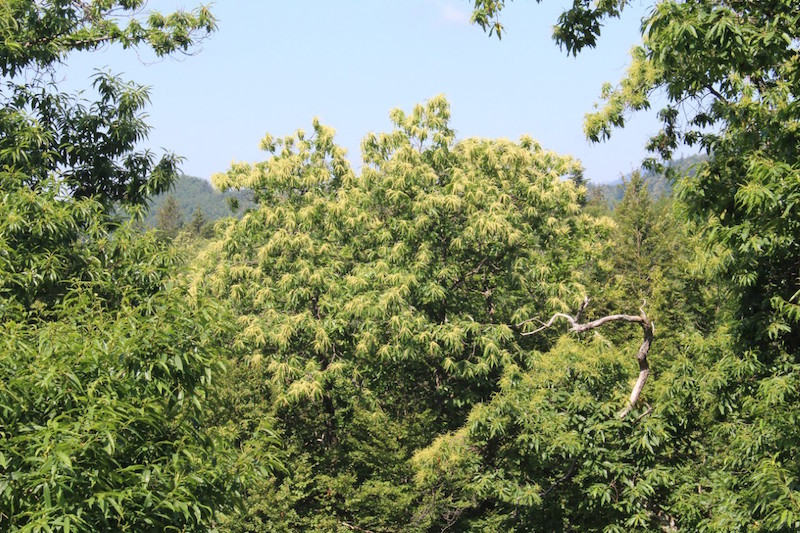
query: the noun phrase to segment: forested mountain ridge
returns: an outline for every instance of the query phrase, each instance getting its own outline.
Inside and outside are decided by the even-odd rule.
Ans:
[[[241,217],[244,211],[255,206],[252,191],[229,191],[222,193],[214,189],[208,181],[197,177],[180,175],[175,181],[170,191],[153,196],[148,202],[148,212],[142,223],[149,227],[157,227],[157,214],[169,196],[173,197],[177,203],[183,221],[187,223],[191,220],[197,210],[201,211],[207,221],[212,222],[228,216]],[[231,205],[231,199],[235,200],[234,210]]]
[[[624,196],[626,186],[632,175],[628,174],[618,180],[603,184],[587,183],[587,197],[591,200],[605,201],[611,209],[617,205]],[[666,172],[660,172],[652,170],[646,170],[642,174],[647,184],[648,189],[652,197],[656,201],[673,194],[673,185]],[[699,164],[707,160],[706,155],[700,154],[680,158],[667,162],[665,170],[671,171],[675,176],[694,175]]]
[[[208,223],[230,216],[241,218],[246,211],[257,206],[253,199],[253,192],[249,190],[229,190],[221,192],[214,188],[208,180],[192,176],[180,175],[175,181],[169,191],[161,193],[153,197],[147,202],[148,210],[142,221],[146,227],[154,228],[158,227],[158,215],[168,198],[172,196],[177,204],[178,214],[183,225],[188,224],[198,209]],[[617,181],[603,184],[586,183],[587,199],[606,202],[611,209],[622,200],[631,175],[627,174]],[[664,173],[646,170],[643,175],[651,196],[656,201],[671,195],[673,191],[671,183]],[[668,163],[667,168],[680,175],[691,171],[698,164],[705,161],[706,157],[698,155],[679,159]]]

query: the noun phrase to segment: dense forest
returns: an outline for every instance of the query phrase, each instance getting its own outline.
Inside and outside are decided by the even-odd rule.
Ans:
[[[601,103],[586,116],[585,135],[599,143],[659,101],[662,129],[644,143],[654,156],[613,190],[584,183],[580,161],[546,149],[533,139],[458,138],[450,125],[450,106],[442,95],[391,114],[390,131],[365,136],[359,173],[336,142],[332,128],[315,121],[291,136],[263,138],[264,161],[238,164],[211,179],[218,193],[197,192],[191,208],[178,192],[207,185],[179,174],[180,157],[137,149],[146,132],[147,88],[107,73],[95,74],[90,92],[62,93],[49,76],[72,53],[112,43],[165,56],[190,51],[217,28],[209,8],[165,14],[149,11],[143,0],[9,0],[0,2],[0,132],[0,530],[12,532],[126,531],[323,532],[464,531],[800,531],[800,13],[794,1],[654,0],[624,79],[603,89]],[[572,3],[557,20],[553,38],[568,55],[596,45],[606,20],[617,17],[629,0]],[[473,22],[493,37],[503,35],[504,0],[473,0]],[[215,212],[224,192],[239,202],[235,215]],[[703,155],[673,165],[673,154],[686,145]]]

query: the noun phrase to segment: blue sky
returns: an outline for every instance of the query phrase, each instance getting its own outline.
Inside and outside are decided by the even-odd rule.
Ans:
[[[65,86],[84,87],[93,69],[104,67],[150,87],[152,103],[147,112],[153,129],[148,145],[167,148],[186,158],[183,169],[187,174],[203,177],[226,170],[232,161],[261,161],[267,156],[257,149],[263,134],[287,135],[299,128],[309,129],[313,116],[336,129],[338,143],[347,149],[355,168],[360,168],[360,141],[366,133],[390,130],[389,111],[396,107],[406,109],[437,94],[445,94],[451,103],[452,125],[460,139],[473,136],[517,138],[528,133],[548,149],[578,157],[586,168],[586,177],[597,183],[611,181],[639,166],[646,138],[659,128],[653,112],[636,116],[608,142],[593,146],[583,138],[582,119],[596,101],[603,81],[615,82],[624,74],[629,50],[639,39],[639,26],[646,7],[635,0],[624,12],[621,20],[609,21],[597,49],[585,51],[576,58],[564,54],[551,39],[552,27],[566,2],[518,0],[509,4],[502,17],[508,31],[501,41],[486,35],[479,27],[469,24],[470,2],[466,0],[297,0],[277,2],[262,0],[221,0],[212,6],[220,27],[193,56],[155,61],[151,54],[113,49],[70,57],[62,74]],[[166,11],[175,7],[193,7],[193,1],[151,0],[150,7]]]

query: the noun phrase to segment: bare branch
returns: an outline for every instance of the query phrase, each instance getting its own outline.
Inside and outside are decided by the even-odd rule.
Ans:
[[[364,529],[355,525],[350,524],[344,521],[339,521],[339,524],[352,531],[357,531],[365,533],[376,533],[372,531],[373,530]]]
[[[477,274],[480,270],[485,264],[488,258],[485,256],[474,268],[462,276],[451,285],[448,292],[454,290],[460,285],[468,278],[473,275]]]
[[[563,313],[556,313],[551,317],[549,321],[545,323],[540,321],[537,319],[529,319],[516,325],[519,327],[526,323],[533,321],[538,321],[542,326],[535,330],[527,332],[522,333],[523,336],[527,336],[535,334],[539,332],[552,326],[554,322],[557,318],[563,318],[569,321],[572,327],[576,325],[575,319],[571,316]]]
[[[637,323],[643,328],[643,340],[636,355],[639,366],[639,375],[633,387],[625,408],[618,413],[619,418],[624,418],[633,408],[637,402],[649,374],[649,366],[647,360],[647,356],[654,337],[654,327],[644,311],[645,301],[640,309],[640,315],[613,314],[605,316],[587,323],[579,323],[580,315],[588,305],[589,299],[585,298],[577,313],[574,317],[564,313],[555,313],[546,323],[534,318],[518,323],[517,328],[533,321],[539,322],[542,326],[532,331],[520,333],[524,336],[533,335],[551,327],[558,318],[565,319],[570,325],[569,332],[576,333],[582,333],[599,327],[607,323],[617,321],[632,323]]]
[[[729,101],[718,91],[715,88],[709,84],[706,88],[716,99],[726,104],[729,104]]]
[[[635,422],[638,422],[647,416],[648,416],[652,413],[653,409],[652,405],[646,404],[647,405],[647,409],[638,416],[635,420]]]
[[[614,321],[620,321],[636,323],[642,323],[647,321],[646,316],[640,315],[640,316],[620,314],[616,314],[614,315],[609,315],[584,324],[579,324],[573,318],[570,322],[572,326],[569,331],[571,332],[580,333],[599,327],[606,323]]]
[[[583,301],[578,310],[575,316],[575,320],[579,322],[582,313],[588,306],[590,299],[586,296],[585,296]]]

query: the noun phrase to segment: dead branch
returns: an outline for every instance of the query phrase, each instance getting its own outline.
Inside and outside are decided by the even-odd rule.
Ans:
[[[624,418],[633,408],[637,402],[649,374],[649,366],[647,360],[647,356],[654,337],[654,325],[648,318],[644,310],[645,302],[640,309],[640,315],[613,314],[585,323],[579,323],[580,315],[588,305],[589,299],[585,298],[575,316],[562,313],[556,313],[546,322],[542,322],[537,319],[529,319],[518,324],[518,327],[535,320],[542,326],[530,332],[523,332],[522,336],[529,336],[551,327],[557,319],[565,319],[570,325],[569,332],[582,333],[599,327],[610,322],[619,321],[639,324],[643,331],[643,340],[636,355],[639,366],[639,375],[634,385],[625,408],[618,413],[619,418]]]
[[[339,521],[339,524],[352,531],[357,531],[365,533],[376,533],[371,530],[364,529],[359,527],[355,525],[350,524],[344,521]]]

